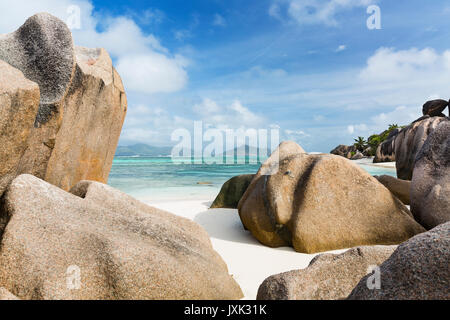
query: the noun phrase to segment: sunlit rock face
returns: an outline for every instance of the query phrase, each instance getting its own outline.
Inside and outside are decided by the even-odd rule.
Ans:
[[[271,247],[292,246],[296,251],[304,253],[313,253],[365,245],[387,245],[400,243],[417,234],[426,231],[413,218],[409,211],[388,189],[355,163],[340,156],[330,155],[310,155],[305,153],[301,147],[292,142],[284,142],[262,166],[247,189],[239,203],[238,208],[242,224],[262,243]]]
[[[23,76],[14,71],[13,78],[18,80],[21,76],[34,85],[32,96],[28,97],[12,91],[21,89],[20,81],[10,83],[17,83],[17,88],[5,88],[6,84],[0,84],[2,92],[8,91],[8,102],[4,103],[15,115],[10,112],[0,114],[0,124],[9,123],[0,127],[0,139],[9,140],[1,146],[0,155],[15,153],[8,162],[0,162],[0,194],[7,184],[16,176],[23,173],[32,174],[66,190],[68,190],[80,180],[87,179],[102,182],[107,181],[113,158],[127,109],[127,101],[122,82],[106,50],[74,47],[71,32],[63,21],[47,13],[41,13],[31,17],[17,31],[0,36],[0,59],[4,62],[0,69],[0,79],[11,76],[12,69],[19,71]],[[20,104],[21,108],[13,107]]]
[[[84,181],[77,184],[69,193],[31,175],[20,175],[10,184],[0,205],[0,221],[7,221],[6,228],[0,224],[0,236],[2,245],[0,249],[0,285],[21,299],[42,299],[46,300],[75,299],[101,300],[118,299],[146,300],[151,299],[240,299],[243,295],[239,286],[229,273],[223,260],[213,249],[207,232],[195,222],[146,205],[107,185],[96,182]]]

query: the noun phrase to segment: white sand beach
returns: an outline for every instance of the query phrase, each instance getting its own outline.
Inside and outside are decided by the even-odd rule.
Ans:
[[[244,230],[237,211],[232,209],[208,209],[213,200],[179,200],[181,201],[161,202],[155,201],[146,203],[153,206],[190,219],[200,224],[209,234],[214,248],[222,257],[228,266],[229,272],[234,277],[241,287],[244,294],[244,299],[255,299],[260,284],[270,275],[297,269],[305,268],[316,254],[304,254],[296,252],[291,247],[277,248],[271,248],[261,245],[248,231]],[[346,250],[339,250],[332,253],[339,253]]]
[[[316,254],[302,254],[294,251],[291,247],[277,248],[270,248],[261,244],[253,237],[249,231],[244,230],[237,211],[232,209],[209,209],[210,205],[219,192],[222,184],[211,185],[202,185],[194,184],[196,180],[189,180],[186,186],[177,187],[173,186],[157,189],[151,189],[142,185],[142,190],[130,192],[132,196],[152,206],[192,220],[201,225],[209,234],[214,248],[223,258],[229,269],[229,273],[233,275],[242,288],[246,299],[255,299],[259,286],[267,277],[278,273],[305,268]],[[395,174],[395,163],[373,164],[371,157],[354,161],[373,175]],[[212,181],[214,177],[209,176],[203,172],[199,181]],[[247,172],[237,172],[233,175],[243,174]],[[340,250],[333,253],[345,252]],[[158,182],[149,184],[162,184]]]
[[[354,161],[354,162],[364,166],[376,167],[383,168],[395,169],[396,168],[396,164],[397,163],[393,162],[373,163],[373,157],[369,157],[371,158],[365,158],[358,160],[351,160]]]

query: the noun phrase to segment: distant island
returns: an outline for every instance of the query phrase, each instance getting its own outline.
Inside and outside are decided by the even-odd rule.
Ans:
[[[158,157],[171,156],[171,152],[173,147],[169,146],[161,147],[152,146],[145,144],[141,143],[127,146],[118,146],[116,152],[115,156],[122,157],[134,157],[138,156],[145,157]],[[226,151],[226,154],[234,155],[239,154],[244,154],[244,152],[246,156],[254,157],[258,156],[258,148],[246,145],[236,148],[232,151],[230,150]],[[271,151],[267,149],[264,149],[259,152],[264,157],[270,156]],[[217,156],[223,155],[222,153]]]
[[[119,146],[117,147],[115,156],[144,156],[151,157],[170,156],[172,147],[159,147],[151,146],[144,144],[135,144],[128,146]]]

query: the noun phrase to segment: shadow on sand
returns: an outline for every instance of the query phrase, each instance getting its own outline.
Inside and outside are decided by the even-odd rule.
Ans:
[[[233,209],[210,209],[200,213],[195,216],[194,221],[202,226],[208,233],[210,237],[222,240],[250,245],[254,245],[267,248],[254,238],[249,231],[245,230],[239,217],[237,210]],[[280,247],[273,250],[289,251],[293,251],[293,249],[289,247]]]

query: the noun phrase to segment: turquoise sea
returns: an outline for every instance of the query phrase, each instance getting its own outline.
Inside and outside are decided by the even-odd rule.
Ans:
[[[141,200],[150,201],[185,200],[213,200],[219,191],[224,182],[234,176],[242,174],[256,173],[261,164],[186,164],[174,163],[170,157],[115,157],[110,174],[108,184]],[[395,176],[395,169],[375,167],[361,164],[359,165],[373,175],[381,175],[385,174]]]

